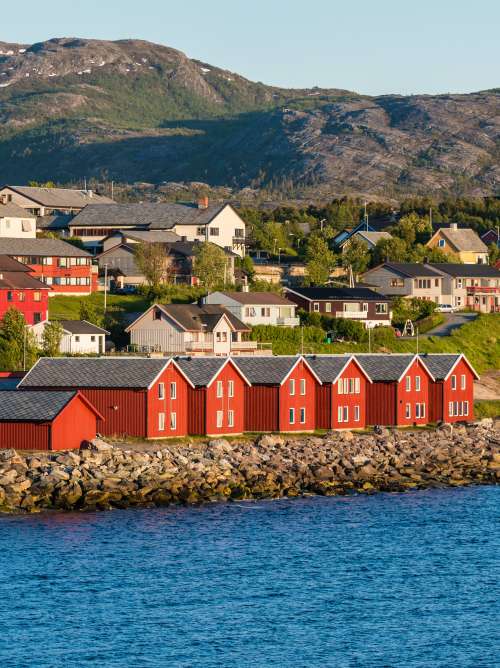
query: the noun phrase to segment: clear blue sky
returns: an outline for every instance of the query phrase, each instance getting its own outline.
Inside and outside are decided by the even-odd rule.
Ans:
[[[253,80],[289,87],[340,87],[368,94],[467,92],[500,86],[500,0],[184,0],[23,0],[2,17],[0,41],[31,43],[54,37],[75,36],[105,39],[140,38],[178,48],[192,57],[239,73]]]

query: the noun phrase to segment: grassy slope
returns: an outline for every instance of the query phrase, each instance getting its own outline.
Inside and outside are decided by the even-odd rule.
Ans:
[[[51,297],[49,301],[49,317],[60,319],[79,319],[80,302],[86,302],[92,304],[100,313],[103,309],[104,295],[101,291],[88,296],[77,297],[59,296]],[[146,309],[150,305],[144,297],[136,295],[108,295],[107,302],[109,310],[130,313],[140,312]]]
[[[491,417],[495,418],[500,416],[500,400],[497,401],[490,400],[486,401],[476,401],[474,405],[475,418]]]

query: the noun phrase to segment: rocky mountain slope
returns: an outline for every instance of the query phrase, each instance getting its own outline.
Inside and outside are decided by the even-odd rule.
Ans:
[[[118,181],[204,181],[213,185],[225,184],[238,187],[270,185],[318,194],[361,193],[395,196],[411,193],[480,195],[500,192],[500,89],[464,95],[369,97],[338,89],[283,89],[252,82],[234,73],[192,59],[174,49],[137,40],[109,41],[64,38],[31,45],[0,43],[0,173],[2,182],[25,182],[31,179],[67,182],[93,176]]]

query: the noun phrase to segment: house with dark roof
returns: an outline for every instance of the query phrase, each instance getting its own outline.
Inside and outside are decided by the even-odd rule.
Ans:
[[[474,419],[474,380],[478,380],[479,376],[465,356],[461,354],[448,354],[420,354],[420,358],[433,377],[433,382],[429,386],[429,422],[456,422]]]
[[[0,255],[0,319],[3,318],[8,309],[14,308],[22,313],[28,325],[35,325],[47,319],[48,313],[48,295],[50,291],[50,287],[33,276],[30,268],[7,255]]]
[[[203,304],[219,304],[225,307],[239,319],[251,326],[264,325],[295,327],[299,325],[299,319],[296,315],[297,304],[274,292],[224,291],[216,291],[203,298]]]
[[[343,253],[347,251],[352,240],[355,239],[361,241],[366,246],[367,250],[372,250],[380,240],[392,239],[392,235],[385,231],[367,231],[362,229],[351,234],[343,241],[338,244]]]
[[[442,275],[442,297],[440,303],[450,304],[458,309],[468,308],[475,311],[489,313],[500,312],[500,273],[499,268],[483,264],[467,264],[434,263],[425,265]]]
[[[284,293],[287,299],[295,303],[300,308],[309,313],[317,313],[321,315],[337,318],[346,318],[359,321],[367,328],[383,325],[389,326],[391,321],[390,299],[383,294],[368,288],[357,287],[353,288],[343,288],[323,287],[305,288],[295,287],[285,289]]]
[[[3,203],[0,197],[0,237],[32,238],[36,238],[36,216],[23,208],[12,202]]]
[[[59,352],[65,354],[94,354],[96,355],[105,353],[105,338],[110,332],[89,322],[84,320],[59,320],[63,333],[59,349]],[[49,322],[46,320],[32,327],[33,333],[41,346],[43,338],[43,333]]]
[[[442,300],[443,292],[443,275],[430,265],[417,263],[407,263],[385,262],[365,272],[362,277],[363,282],[374,286],[384,294],[390,297],[407,297],[431,300],[437,303],[449,303]]]
[[[209,241],[240,256],[244,256],[246,243],[245,223],[233,207],[229,203],[215,204],[208,203],[208,198],[203,198],[197,203],[174,203],[170,202],[99,205],[93,205],[86,207],[68,223],[68,232],[70,236],[79,237],[87,246],[97,249],[109,235],[119,233],[129,233],[133,231],[169,231],[175,233],[184,241]]]
[[[45,391],[21,392],[17,390],[2,391],[0,405],[0,448],[10,448],[32,450],[46,450],[51,451],[75,449],[96,437],[98,420],[102,422],[102,416],[94,406],[78,391]]]
[[[459,228],[456,223],[452,223],[449,228],[441,228],[436,231],[426,245],[428,248],[437,248],[450,255],[456,257],[457,261],[467,264],[488,264],[489,261],[488,248],[475,231],[469,228]]]
[[[60,357],[56,358],[40,358],[18,385],[18,390],[29,395],[33,389],[55,392],[62,390],[78,390],[99,412],[102,417],[98,422],[98,432],[108,436],[128,436],[144,438],[164,438],[187,435],[187,388],[191,383],[174,360],[161,358],[117,357]]]
[[[500,231],[498,226],[494,229],[490,229],[481,235],[481,239],[488,247],[493,244],[500,248]]]
[[[90,253],[72,244],[59,239],[47,238],[0,238],[0,254],[10,256],[27,266],[34,277],[46,284],[51,290],[51,295],[87,295],[97,290],[97,267],[93,266]]]
[[[51,187],[17,186],[6,185],[0,188],[0,202],[15,204],[34,216],[49,216],[55,214],[72,214],[80,211],[90,203],[101,204],[114,204],[113,200],[107,197],[98,194],[91,190],[83,190]]]
[[[233,315],[229,310],[219,305],[177,304],[154,304],[126,328],[126,332],[130,334],[130,343],[140,351],[157,352],[172,354],[209,355],[224,356],[242,354],[255,354],[258,342],[242,340],[242,335],[249,332],[250,328]]]

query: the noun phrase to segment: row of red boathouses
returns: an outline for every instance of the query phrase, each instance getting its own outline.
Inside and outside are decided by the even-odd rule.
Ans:
[[[0,435],[2,447],[37,449],[65,449],[76,446],[98,433],[107,436],[130,437],[153,439],[191,435],[234,435],[246,432],[309,432],[319,429],[361,429],[369,425],[408,426],[439,422],[467,421],[473,419],[473,382],[478,376],[466,358],[459,354],[415,355],[402,354],[326,355],[221,358],[217,357],[138,358],[126,357],[80,358],[41,358],[13,391],[3,392],[0,398],[12,397],[0,413]],[[33,432],[47,433],[46,437],[35,438]],[[58,421],[67,426],[58,430]]]

